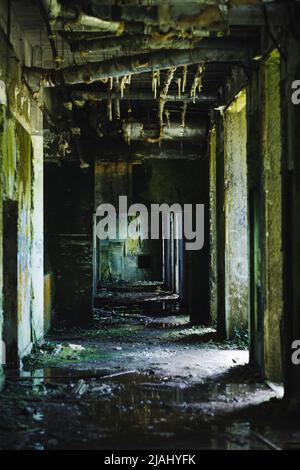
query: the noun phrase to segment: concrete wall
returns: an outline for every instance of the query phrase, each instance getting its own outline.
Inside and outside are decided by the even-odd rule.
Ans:
[[[226,321],[227,337],[232,338],[238,332],[248,331],[248,299],[249,279],[248,252],[248,205],[247,182],[247,158],[246,154],[247,144],[246,97],[244,90],[240,95],[225,112],[224,124],[225,128],[225,169],[225,250],[226,296]]]
[[[264,226],[265,240],[264,260],[265,272],[265,297],[264,320],[264,369],[266,378],[276,382],[282,382],[282,372],[281,327],[283,304],[283,283],[282,236],[282,194],[281,171],[282,142],[281,129],[280,71],[280,56],[278,51],[273,51],[266,61],[262,69],[263,77],[263,99],[262,130],[263,184],[265,196],[264,200],[265,220]]]
[[[218,311],[217,281],[218,274],[217,253],[217,167],[216,163],[217,157],[217,143],[216,128],[215,126],[210,130],[209,141],[210,151],[209,186],[209,194],[210,232],[210,306],[212,321],[215,325],[217,323]]]
[[[282,158],[283,150],[281,126],[284,116],[281,104],[280,89],[281,74],[279,53],[273,51],[266,59],[252,76],[248,86],[247,126],[249,138],[247,147],[248,175],[249,231],[250,293],[250,361],[258,365],[267,379],[278,382],[282,381],[282,310],[283,288],[282,284],[283,272],[282,241]]]
[[[32,135],[32,150],[33,154],[32,163],[32,198],[31,225],[33,229],[32,236],[31,256],[32,260],[31,266],[32,272],[32,301],[31,305],[32,315],[32,326],[34,334],[34,340],[41,340],[44,334],[44,316],[40,313],[44,311],[44,293],[42,288],[44,281],[44,213],[43,182],[43,135]]]
[[[43,268],[41,247],[43,243],[42,228],[43,207],[42,180],[42,160],[43,156],[42,143],[42,112],[22,80],[22,65],[31,61],[31,46],[20,30],[12,15],[11,20],[12,30],[7,32],[7,2],[0,1],[0,8],[0,162],[0,187],[0,231],[1,235],[0,260],[0,331],[3,339],[8,334],[11,349],[6,351],[6,359],[13,365],[18,365],[21,358],[29,352],[34,341],[41,338],[43,333]],[[15,273],[7,278],[2,276],[12,268],[12,259],[15,259]],[[16,234],[15,246],[13,240],[3,239],[12,231]],[[2,350],[0,346],[0,364],[2,361]],[[5,249],[3,257],[3,243]]]

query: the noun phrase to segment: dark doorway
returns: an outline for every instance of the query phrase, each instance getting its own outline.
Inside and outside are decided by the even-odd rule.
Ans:
[[[6,349],[6,367],[18,367],[18,335],[17,331],[18,319],[18,291],[17,287],[18,271],[17,255],[18,241],[17,235],[18,233],[18,204],[16,201],[8,200],[3,203],[3,292],[4,322],[4,341]]]

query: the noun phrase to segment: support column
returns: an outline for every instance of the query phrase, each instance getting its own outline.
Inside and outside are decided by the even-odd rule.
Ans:
[[[283,294],[282,277],[283,273],[282,260],[282,204],[281,159],[282,152],[281,137],[281,119],[280,96],[280,55],[276,49],[268,58],[264,65],[263,70],[264,91],[263,96],[262,131],[263,175],[264,195],[264,259],[265,273],[264,277],[265,291],[264,326],[264,369],[266,378],[275,382],[282,382],[282,375],[281,338],[280,330],[282,318],[283,302]]]
[[[32,135],[33,159],[32,171],[33,175],[32,186],[32,210],[31,214],[32,234],[32,294],[31,309],[32,315],[31,319],[32,323],[32,333],[35,341],[42,339],[44,332],[44,237],[43,233],[44,227],[44,218],[43,175],[43,137],[39,135]]]
[[[217,328],[218,336],[222,339],[226,339],[226,326],[225,303],[225,222],[224,199],[225,195],[224,186],[224,132],[223,121],[219,116],[216,122],[216,216],[216,237],[217,257],[216,261],[217,265],[217,294]]]
[[[218,303],[217,290],[217,275],[218,271],[217,260],[217,203],[216,170],[216,130],[215,126],[210,131],[209,137],[210,151],[210,166],[209,171],[210,193],[209,201],[210,207],[210,305],[212,321],[215,323],[217,322],[217,307]]]
[[[247,171],[246,148],[247,141],[246,114],[246,94],[244,90],[228,109],[225,114],[225,229],[225,256],[226,326],[227,338],[234,338],[236,334],[243,334],[247,332],[248,326],[248,287],[249,278],[248,255],[248,216],[247,193]]]

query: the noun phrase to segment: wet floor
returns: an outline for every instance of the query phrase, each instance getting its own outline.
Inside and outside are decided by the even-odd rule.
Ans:
[[[6,386],[0,398],[0,449],[7,449],[200,449],[266,449],[297,448],[300,438],[298,430],[273,421],[277,401],[275,393],[263,383],[257,374],[247,365],[248,353],[237,345],[217,343],[213,330],[197,327],[190,327],[184,317],[153,319],[124,315],[123,320],[112,318],[103,319],[91,330],[60,329],[37,351],[25,363],[25,371],[10,371],[7,375]]]

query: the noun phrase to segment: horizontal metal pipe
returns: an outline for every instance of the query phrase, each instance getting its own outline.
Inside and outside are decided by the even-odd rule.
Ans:
[[[129,52],[132,54],[134,50],[141,52],[147,50],[174,49],[179,50],[190,49],[198,47],[202,49],[216,49],[220,48],[225,49],[238,49],[246,46],[245,41],[228,38],[203,38],[183,39],[175,37],[168,38],[160,37],[155,37],[144,35],[131,35],[123,37],[101,38],[77,41],[70,45],[73,52],[82,52],[86,53],[101,52],[108,50],[118,50],[124,52]],[[249,40],[247,45],[249,48]]]
[[[85,83],[91,83],[95,81],[112,77],[119,77],[130,74],[138,74],[155,70],[163,70],[175,66],[196,64],[206,62],[235,62],[249,59],[250,55],[250,51],[245,48],[222,50],[220,42],[220,49],[205,49],[199,48],[191,50],[169,50],[159,51],[131,56],[127,56],[109,60],[67,67],[58,71],[53,69],[45,69],[34,67],[24,67],[23,71],[23,75],[25,79],[32,88],[36,88],[41,84],[45,87],[50,87],[64,83],[70,85]]]
[[[119,19],[101,18],[97,13],[97,2],[93,1],[92,9],[95,13],[91,15],[81,12],[76,8],[66,8],[57,0],[42,0],[43,6],[49,17],[52,29],[57,30],[64,30],[68,26],[74,31],[82,31],[109,32],[115,34],[122,34],[126,31],[130,33],[135,32],[144,32],[144,27],[157,26],[164,31],[164,26],[176,30],[189,29],[193,23],[195,30],[207,32],[206,28],[223,30],[226,23],[230,25],[263,25],[265,20],[261,6],[263,2],[268,5],[269,21],[275,24],[280,24],[285,13],[283,5],[272,3],[268,1],[262,1],[257,4],[253,4],[253,0],[245,1],[241,5],[235,0],[230,0],[222,5],[218,0],[192,0],[193,7],[191,11],[187,5],[183,7],[182,0],[174,0],[168,1],[167,18],[167,26],[163,24],[159,12],[159,6],[163,5],[163,1],[151,0],[150,4],[152,8],[149,9],[149,0],[133,0],[124,8],[120,7]],[[98,5],[102,8],[106,5],[114,6],[115,0],[107,0]],[[210,11],[209,15],[204,14],[206,9]],[[141,14],[145,8],[148,13]],[[200,9],[197,14],[196,8]],[[215,14],[211,17],[213,11]],[[139,8],[131,8],[136,6]]]
[[[178,123],[171,123],[170,127],[164,126],[162,140],[199,140],[203,139],[206,135],[206,125],[203,123],[201,123],[197,126],[190,126],[182,127],[182,125]],[[146,128],[142,123],[136,122],[125,122],[123,125],[123,129],[125,133],[129,133],[131,141],[145,140],[145,138],[153,138],[158,135],[159,131],[157,124],[149,125],[148,124]]]
[[[66,26],[70,25],[75,27],[83,28],[94,29],[99,32],[109,32],[113,34],[122,34],[125,29],[125,23],[122,21],[113,21],[104,19],[86,14],[80,11],[76,8],[66,8],[57,0],[42,0],[43,6],[48,16],[53,30],[65,29]]]
[[[140,52],[148,50],[173,49],[189,49],[195,46],[202,39],[200,38],[196,41],[192,39],[182,39],[174,38],[152,37],[148,35],[138,34],[140,35],[134,35],[106,38],[102,38],[78,41],[71,44],[71,52],[81,52],[86,54],[96,52],[101,52],[109,50],[118,50],[124,52],[130,52],[135,51]]]
[[[113,99],[125,100],[150,101],[155,99],[153,94],[149,93],[135,92],[137,93],[129,92],[124,91],[123,97],[120,93],[112,92],[100,92],[78,91],[73,91],[72,94],[72,99],[76,100],[95,101],[100,101]],[[188,95],[184,94],[179,97],[178,95],[167,95],[165,99],[168,102],[193,102],[193,98]],[[217,95],[208,95],[200,94],[195,97],[196,102],[205,104],[206,103],[210,104],[217,101]]]

